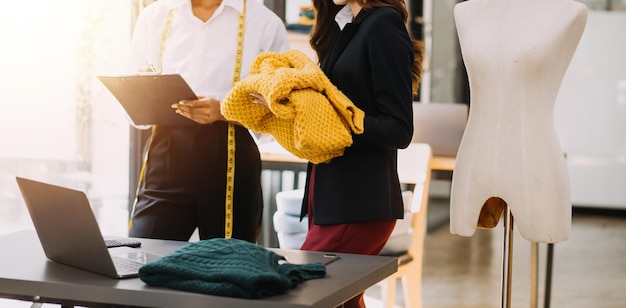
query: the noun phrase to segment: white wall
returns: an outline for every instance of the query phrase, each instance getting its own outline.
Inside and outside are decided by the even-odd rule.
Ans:
[[[555,108],[555,124],[563,150],[566,152],[572,190],[572,201],[574,205],[613,208],[626,208],[626,43],[624,29],[626,29],[626,12],[590,11],[585,31],[562,84]]]

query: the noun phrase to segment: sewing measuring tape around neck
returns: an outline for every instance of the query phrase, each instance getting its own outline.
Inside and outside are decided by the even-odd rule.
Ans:
[[[235,143],[235,125],[232,123],[228,123],[228,145],[227,172],[225,208],[225,238],[232,238],[233,220],[233,210],[234,188],[235,166],[235,152],[236,148]],[[235,65],[232,84],[234,86],[240,79],[242,65],[243,49],[245,27],[246,5],[246,0],[243,0],[243,11],[239,15],[237,39],[237,47]]]
[[[161,35],[157,73],[162,73],[162,66],[163,54],[165,46],[171,25],[171,23],[175,10],[174,8],[169,10],[164,29]],[[151,131],[150,140],[149,138],[147,150],[144,154],[143,161],[139,175],[138,183],[136,191],[136,196],[138,195],[139,190],[142,185],[144,179],[148,156],[154,136],[156,132],[157,125],[153,125]],[[132,218],[135,212],[135,206],[137,202],[137,196],[135,198],[132,209],[131,218],[128,224],[129,231],[133,222]]]
[[[234,181],[235,173],[235,153],[236,149],[235,136],[235,125],[232,123],[228,123],[227,135],[227,161],[225,207],[225,238],[232,238],[233,222]],[[240,80],[242,64],[244,35],[245,31],[246,0],[243,0],[243,10],[239,15],[238,20],[238,24],[236,54],[235,64],[232,83],[233,86]],[[171,24],[172,17],[175,9],[171,9],[168,14],[165,26],[161,39],[159,64],[158,71],[162,72],[162,58],[165,45]]]

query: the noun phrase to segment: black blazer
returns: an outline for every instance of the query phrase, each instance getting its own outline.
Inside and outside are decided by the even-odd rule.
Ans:
[[[360,11],[355,20],[338,33],[328,55],[321,62],[321,68],[333,83],[357,106],[365,112],[364,133],[353,137],[353,145],[346,149],[343,156],[335,158],[329,163],[322,163],[315,166],[313,203],[314,211],[314,223],[320,225],[403,218],[403,208],[400,185],[397,174],[397,149],[407,147],[411,140],[413,132],[412,93],[412,81],[411,74],[414,57],[413,45],[400,15],[394,8],[386,7]],[[307,181],[301,216],[306,215],[311,183]],[[311,174],[311,164],[309,164],[309,178]]]

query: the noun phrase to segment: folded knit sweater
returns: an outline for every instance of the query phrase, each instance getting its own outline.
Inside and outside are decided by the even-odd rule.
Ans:
[[[215,238],[190,243],[171,253],[155,261],[146,264],[141,267],[139,273],[139,278],[148,285],[212,295],[245,298],[261,298],[287,292],[306,280],[325,277],[326,269],[322,263],[296,264],[287,263],[284,257],[253,243],[236,239]]]
[[[363,133],[364,112],[358,108],[338,89],[330,81],[316,63],[299,50],[290,50],[282,53],[265,52],[258,55],[252,63],[249,74],[233,87],[224,100],[222,106],[222,113],[228,120],[235,121],[256,132],[271,134],[284,148],[296,156],[316,163],[327,162],[335,157],[343,155],[344,149],[352,144],[352,133],[359,134]],[[266,99],[268,106],[254,103],[250,93],[259,93]]]

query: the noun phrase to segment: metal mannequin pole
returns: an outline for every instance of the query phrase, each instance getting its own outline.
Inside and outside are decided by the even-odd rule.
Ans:
[[[530,279],[531,283],[530,290],[531,294],[530,295],[530,308],[538,308],[538,285],[539,265],[538,267],[539,259],[539,244],[536,242],[531,242],[531,268],[530,272],[531,276]]]
[[[513,223],[514,223],[512,214],[508,205],[507,205],[505,214],[504,225],[504,234],[503,257],[502,280],[502,307],[511,308],[511,287],[512,281],[511,277],[512,269],[512,263],[513,231]]]
[[[554,244],[552,243],[548,243],[547,248],[547,258],[545,287],[544,304],[544,308],[549,308],[550,306],[551,292],[552,278],[553,260],[554,248]]]
[[[538,306],[539,273],[539,243],[533,242],[531,245],[531,289],[530,308],[537,308]],[[547,243],[546,270],[544,300],[543,308],[549,308],[550,306],[553,265],[554,253],[554,243]]]

